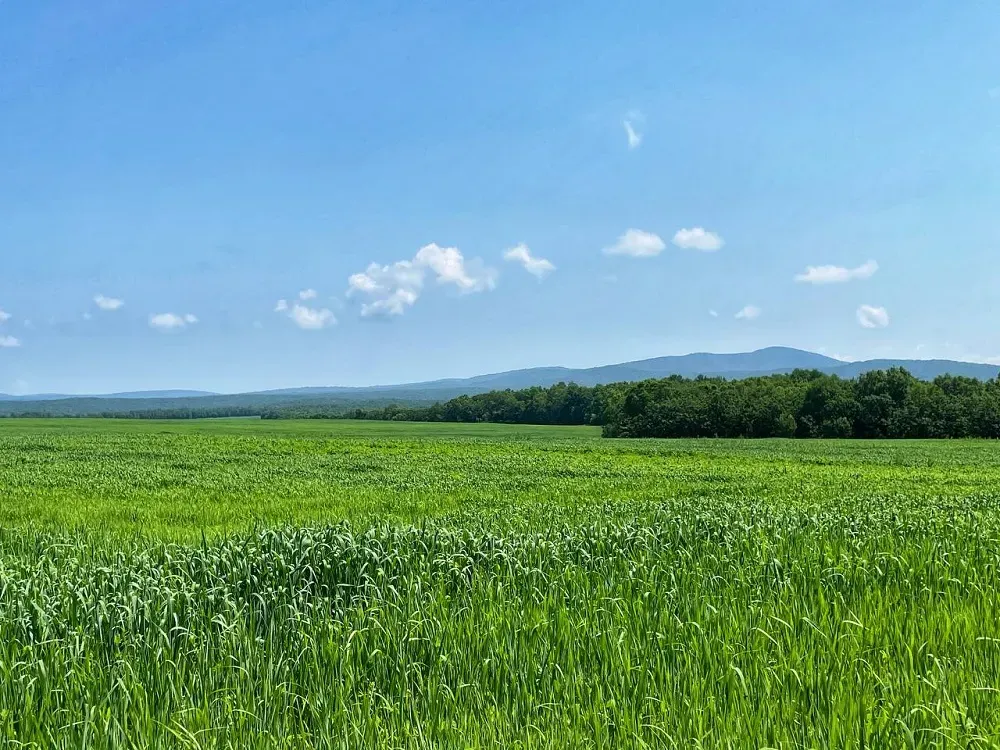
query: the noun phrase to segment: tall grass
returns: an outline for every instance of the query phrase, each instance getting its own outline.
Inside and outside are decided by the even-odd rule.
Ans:
[[[320,438],[157,432],[71,434],[48,432],[0,437],[0,500],[36,502],[54,512],[40,526],[9,507],[0,534],[0,747],[439,748],[999,747],[1000,696],[1000,449],[987,444],[614,443],[536,439]],[[200,536],[201,520],[212,519],[258,480],[260,495],[289,488],[335,500],[333,488],[369,503],[365,513],[334,520],[347,501],[324,506],[329,520],[273,526],[251,515],[238,530]],[[169,525],[145,526],[125,516],[116,526],[104,514],[117,502],[132,508],[174,504]],[[402,515],[399,497],[421,483],[449,500],[441,507]],[[189,506],[187,534],[179,534],[181,502]],[[88,525],[87,507],[100,510],[101,523]],[[298,495],[274,500],[294,507]]]
[[[0,545],[0,737],[38,746],[339,747],[995,747],[1000,731],[1000,605],[997,601],[1000,540],[993,512],[975,504],[885,508],[854,514],[777,509],[749,502],[723,502],[708,508],[690,501],[656,507],[605,506],[586,524],[575,517],[540,519],[527,507],[517,524],[478,516],[439,519],[417,526],[377,525],[361,530],[347,525],[263,530],[204,545],[156,545],[46,534],[4,534]]]

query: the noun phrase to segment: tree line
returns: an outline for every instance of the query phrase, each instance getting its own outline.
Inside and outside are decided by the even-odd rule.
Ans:
[[[350,400],[339,398],[239,394],[234,396],[222,396],[138,399],[104,398],[71,398],[40,401],[0,401],[0,418],[103,418],[126,419],[202,419],[244,417],[279,416],[278,412],[284,407],[302,416],[343,414],[349,407],[376,408],[395,402],[385,399]],[[416,405],[430,401],[411,402]]]
[[[319,409],[305,405],[290,405],[266,410],[261,416],[266,419],[317,418],[436,422],[488,422],[522,424],[568,425],[605,424],[608,417],[605,405],[618,401],[612,394],[618,394],[625,384],[603,385],[587,387],[571,383],[561,383],[548,387],[537,386],[519,390],[500,390],[472,395],[462,395],[446,401],[423,405],[391,404],[378,407],[325,408]]]
[[[255,418],[261,416],[262,408],[231,406],[196,408],[189,407],[161,408],[138,408],[126,410],[80,410],[56,406],[47,408],[25,408],[0,413],[0,418],[36,419],[69,418],[122,419],[151,420],[157,419],[180,420],[233,418]]]
[[[536,387],[468,395],[427,406],[388,405],[375,408],[323,408],[301,405],[264,410],[263,418],[333,418],[446,422],[489,422],[567,425],[601,425],[605,437],[718,437],[741,438],[786,437],[809,438],[1000,438],[1000,379],[984,381],[962,376],[941,375],[932,381],[921,381],[900,367],[844,379],[813,370],[735,380],[679,377],[587,387],[563,383],[546,388]]]

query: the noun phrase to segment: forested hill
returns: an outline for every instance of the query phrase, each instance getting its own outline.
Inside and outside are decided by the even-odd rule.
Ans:
[[[1000,438],[1000,379],[985,381],[959,376],[942,375],[931,381],[920,380],[901,368],[864,373],[851,381],[813,370],[735,380],[679,377],[590,387],[568,384],[465,396],[425,407],[388,406],[383,408],[325,412],[321,410],[288,408],[265,414],[269,418],[320,417],[416,421],[602,425],[606,437],[708,437],[753,438],[775,437],[826,438]]]

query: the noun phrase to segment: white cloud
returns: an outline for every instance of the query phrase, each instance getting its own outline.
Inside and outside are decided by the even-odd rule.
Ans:
[[[418,299],[419,293],[410,289],[398,288],[393,290],[383,297],[362,304],[361,313],[363,317],[376,317],[386,315],[402,315],[408,307],[412,306]]]
[[[84,312],[82,316],[84,320],[88,321],[92,320],[93,316],[90,312]]]
[[[876,273],[879,267],[877,261],[871,260],[855,268],[848,268],[831,265],[817,266],[808,266],[805,272],[795,276],[795,281],[804,283],[819,284],[841,283],[856,279],[867,279]]]
[[[497,275],[495,270],[484,266],[477,260],[466,263],[462,254],[456,247],[443,248],[433,243],[423,247],[417,252],[413,262],[415,266],[428,268],[436,274],[438,284],[453,284],[463,293],[479,292],[495,288]]]
[[[0,348],[15,348],[20,346],[22,344],[18,338],[11,336],[0,336]]]
[[[691,229],[681,229],[676,232],[672,241],[675,246],[685,249],[692,249],[707,252],[717,251],[725,245],[724,241],[718,234],[708,231],[701,227],[695,227]]]
[[[636,229],[629,229],[620,236],[615,244],[604,249],[604,253],[610,255],[626,255],[634,257],[654,257],[664,250],[666,246],[662,238],[655,234]]]
[[[364,295],[370,300],[362,304],[361,313],[363,317],[387,315],[401,315],[418,300],[424,281],[424,270],[417,267],[410,261],[400,261],[391,265],[383,266],[372,262],[364,272],[354,274],[348,278],[347,296]]]
[[[878,307],[867,305],[862,305],[857,308],[856,315],[858,321],[861,326],[865,328],[882,328],[889,325],[889,315],[884,307]]]
[[[388,274],[390,267],[371,263],[365,272],[357,273],[350,276],[348,280],[348,295],[354,292],[358,292],[369,293],[374,292],[380,288],[380,284],[378,278],[384,274]],[[397,266],[405,263],[406,267],[410,266],[409,262],[399,262]],[[418,283],[423,283],[421,278]]]
[[[735,314],[735,318],[740,319],[752,320],[758,318],[761,314],[761,309],[754,305],[747,305]]]
[[[415,304],[423,290],[426,277],[430,274],[436,278],[437,284],[453,284],[462,294],[479,292],[493,289],[496,284],[497,273],[494,269],[484,266],[480,260],[466,261],[458,248],[444,248],[432,243],[420,248],[412,260],[399,261],[391,265],[370,264],[365,271],[351,275],[348,280],[347,297],[360,296],[368,298],[362,303],[361,312],[363,317],[402,315],[410,307]]]
[[[317,330],[336,324],[336,319],[333,313],[328,309],[324,308],[320,309],[312,308],[296,303],[289,312],[289,316],[295,323],[298,327],[308,330]]]
[[[149,318],[149,325],[154,328],[162,331],[166,331],[180,329],[198,322],[197,317],[191,314],[180,315],[168,312],[168,313],[153,314]]]
[[[124,301],[120,299],[107,297],[101,294],[99,294],[94,297],[94,302],[100,310],[110,311],[114,311],[119,309],[124,306]]]
[[[549,273],[555,270],[555,265],[548,260],[543,258],[534,257],[531,253],[529,248],[525,244],[521,243],[505,252],[503,256],[505,260],[520,263],[526,271],[540,279]]]
[[[4,323],[9,320],[13,317],[8,313],[1,309],[0,310],[0,324]]]
[[[299,327],[306,330],[319,330],[336,324],[337,320],[332,311],[326,308],[314,308],[296,301],[290,305],[286,299],[279,299],[274,307],[274,312],[285,314]],[[298,296],[299,300],[305,301],[313,299],[318,295],[314,289],[306,289],[299,292]],[[260,323],[256,323],[254,327],[260,327]]]
[[[709,309],[708,313],[712,318],[718,317],[718,312],[713,309]]]

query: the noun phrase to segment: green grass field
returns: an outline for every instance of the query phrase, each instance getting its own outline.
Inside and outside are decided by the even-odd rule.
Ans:
[[[0,742],[13,747],[256,747],[433,748],[1000,747],[1000,445],[978,442],[608,441],[590,428],[236,420],[189,422],[0,420]]]

